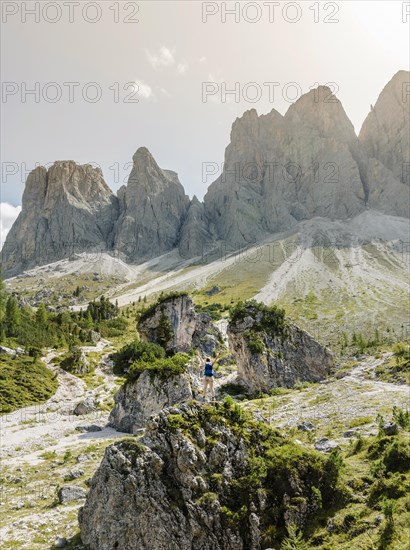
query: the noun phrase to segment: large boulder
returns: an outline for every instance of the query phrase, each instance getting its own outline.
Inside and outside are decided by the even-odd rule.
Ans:
[[[61,504],[66,504],[66,503],[80,500],[86,498],[86,490],[81,487],[77,486],[66,485],[59,488],[58,493],[58,499]]]
[[[124,383],[115,396],[115,405],[109,416],[109,424],[120,432],[134,433],[145,427],[146,423],[151,416],[160,412],[165,407],[188,401],[193,398],[195,391],[193,381],[188,373],[179,374],[165,378],[158,374],[154,375],[148,371],[143,371],[136,381]]]
[[[142,315],[138,324],[138,330],[142,340],[161,344],[168,350],[188,352],[193,348],[199,349],[210,356],[221,345],[222,339],[220,331],[212,323],[211,316],[206,312],[196,313],[193,301],[187,294],[177,294],[166,297],[150,308]]]
[[[268,392],[275,387],[292,387],[299,381],[317,382],[325,377],[333,363],[333,355],[307,332],[288,322],[284,317],[283,310],[278,310],[254,302],[243,304],[233,316],[228,328],[228,334],[231,350],[236,359],[238,367],[238,378],[247,388],[250,393]]]
[[[189,404],[165,410],[151,420],[141,441],[131,438],[109,445],[101,464],[92,479],[86,503],[79,513],[82,542],[92,550],[128,550],[135,547],[141,550],[259,550],[266,547],[268,529],[272,535],[271,544],[277,549],[281,543],[274,534],[284,533],[287,526],[294,523],[302,529],[320,507],[319,494],[325,510],[334,490],[329,481],[326,457],[285,441],[279,433],[264,423],[253,420],[245,411],[240,412],[239,406],[228,402],[212,406]],[[262,463],[267,469],[265,474],[256,474],[263,471]],[[298,460],[294,460],[292,453],[297,453]]]
[[[75,407],[73,413],[78,416],[86,415],[88,414],[96,411],[96,405],[95,400],[91,397],[87,397],[79,402]]]

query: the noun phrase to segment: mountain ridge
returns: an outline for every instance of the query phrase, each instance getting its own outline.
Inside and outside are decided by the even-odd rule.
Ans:
[[[248,110],[233,122],[222,173],[209,187],[203,201],[187,196],[176,172],[160,168],[147,148],[141,146],[133,156],[133,167],[127,183],[114,194],[105,181],[100,169],[70,161],[58,161],[50,168],[38,167],[29,174],[23,197],[22,210],[7,237],[2,252],[2,268],[7,277],[38,265],[42,265],[86,251],[107,251],[128,262],[138,263],[176,249],[184,259],[199,256],[221,240],[232,248],[238,248],[255,243],[269,235],[291,228],[301,221],[319,216],[334,219],[350,219],[369,208],[390,215],[409,217],[409,183],[405,180],[408,150],[410,146],[404,94],[398,95],[410,78],[407,71],[399,71],[385,86],[357,136],[341,103],[327,86],[321,86],[303,95],[282,115],[275,110],[260,117],[255,109]],[[384,122],[382,134],[379,119]]]

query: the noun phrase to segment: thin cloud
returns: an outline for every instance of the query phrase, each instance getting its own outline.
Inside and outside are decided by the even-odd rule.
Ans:
[[[177,73],[181,75],[182,75],[186,73],[188,69],[188,65],[184,62],[182,62],[178,64],[177,69]]]
[[[159,67],[168,67],[174,65],[175,61],[174,52],[168,48],[163,45],[160,49],[158,54],[152,54],[149,50],[145,50],[148,60],[155,71]]]
[[[137,85],[138,89],[138,95],[143,98],[148,99],[153,96],[153,92],[151,86],[143,81],[141,80],[135,80],[135,84]]]
[[[199,60],[200,63],[206,63],[207,59],[207,58],[206,56],[202,56]]]
[[[0,248],[2,247],[8,233],[17,217],[21,211],[21,206],[14,207],[8,203],[2,202],[0,204]]]

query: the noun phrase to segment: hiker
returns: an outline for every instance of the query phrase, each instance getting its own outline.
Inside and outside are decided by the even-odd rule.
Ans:
[[[204,398],[205,401],[208,388],[210,389],[211,397],[213,399],[215,399],[214,379],[214,375],[213,364],[211,358],[207,357],[205,362],[199,354],[200,365],[204,368],[203,388]],[[215,363],[218,359],[218,355],[215,361]]]

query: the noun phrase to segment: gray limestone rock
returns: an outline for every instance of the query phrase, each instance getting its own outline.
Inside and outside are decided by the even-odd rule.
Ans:
[[[318,382],[328,374],[333,363],[333,356],[330,351],[317,342],[309,333],[286,321],[283,330],[278,330],[271,326],[264,326],[264,306],[250,305],[246,306],[245,318],[232,321],[228,328],[230,347],[236,359],[238,367],[238,377],[241,383],[246,386],[250,393],[267,392],[276,387],[294,387],[298,381]]]
[[[189,199],[175,172],[160,169],[149,151],[144,147],[140,147],[133,157],[133,167],[126,188],[122,188],[119,193],[120,214],[116,224],[115,239],[115,248],[121,256],[130,261],[145,259],[154,257],[169,251],[178,246],[178,237],[189,206]]]

